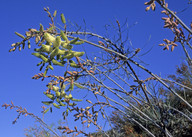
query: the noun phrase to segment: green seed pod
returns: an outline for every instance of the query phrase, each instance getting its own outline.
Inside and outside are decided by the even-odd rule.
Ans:
[[[74,68],[80,68],[80,66],[78,64],[74,63],[70,63],[70,66]]]
[[[69,52],[68,54],[62,57],[63,58],[65,58],[70,59],[74,57],[74,54]]]
[[[59,97],[58,99],[57,97],[56,102],[58,102],[59,104],[60,100]]]
[[[84,89],[84,87],[79,84],[75,83],[73,84],[79,88]]]
[[[62,63],[57,61],[54,59],[53,58],[52,63],[55,65],[64,66],[64,64],[62,64]]]
[[[58,90],[55,94],[57,95],[55,96],[59,98],[61,94]]]
[[[52,90],[56,92],[60,91],[59,90],[59,87],[55,86],[52,86]]]
[[[40,32],[42,32],[44,31],[44,28],[42,24],[40,24],[40,30],[39,28]]]
[[[45,62],[49,61],[48,60],[44,55],[40,55],[40,58]]]
[[[45,77],[48,71],[48,67],[46,67],[46,68],[43,75]]]
[[[51,26],[48,30],[50,33],[53,29],[54,31],[55,26]]]
[[[66,105],[62,103],[62,102],[58,97],[56,100],[59,104],[61,106],[66,106]]]
[[[66,106],[66,104],[63,104],[60,100],[59,104],[62,106]]]
[[[70,106],[76,106],[78,104],[74,103],[69,103]]]
[[[47,42],[47,40],[45,45],[52,46],[50,45],[54,45],[50,42]]]
[[[24,39],[26,38],[21,34],[17,32],[15,32],[15,34]]]
[[[48,105],[52,104],[54,102],[52,101],[42,101],[43,104]]]
[[[45,33],[44,36],[45,40],[50,43],[54,42],[55,41],[55,37],[48,33]]]
[[[49,67],[52,71],[54,69],[53,66],[49,65]]]
[[[60,106],[55,103],[53,103],[53,106],[59,109],[60,109]]]
[[[61,93],[61,97],[65,97],[66,94],[64,90],[62,90]]]
[[[50,58],[52,59],[58,54],[59,48],[58,47],[54,49],[50,54]]]
[[[59,48],[58,55],[63,55],[67,53],[65,50],[60,50]],[[61,56],[60,57],[61,59]]]
[[[68,108],[66,111],[66,116],[68,116],[69,110]]]
[[[62,41],[61,44],[62,47],[66,49],[70,49],[69,50],[73,48],[74,47],[67,42]]]
[[[54,100],[55,99],[53,94],[46,94],[46,96],[52,100]]]
[[[47,109],[43,112],[44,114],[48,112],[49,110],[49,108]]]
[[[75,89],[74,88],[74,83],[72,83],[71,86],[71,90]]]
[[[78,37],[70,41],[70,44],[72,44],[76,43],[79,39]]]
[[[66,99],[70,99],[68,95],[65,95],[64,98]]]
[[[77,102],[81,102],[83,100],[81,99],[77,99],[73,98],[70,100]]]
[[[72,99],[73,98],[71,93],[70,95],[69,93],[69,99]]]
[[[84,43],[84,41],[78,41],[72,44],[76,45],[80,45]]]
[[[31,48],[30,41],[29,39],[28,41],[28,49],[30,49]]]
[[[40,58],[40,55],[42,54],[38,53],[33,53],[31,54],[39,58]]]
[[[35,48],[34,51],[38,52],[42,52],[42,49],[40,48]]]
[[[56,16],[57,12],[57,10],[55,10],[53,16],[54,18]]]
[[[61,40],[60,36],[57,36],[54,42],[53,43],[53,47],[57,48],[58,47],[61,45]]]
[[[75,61],[71,60],[68,61],[71,63],[75,63]]]
[[[62,39],[66,42],[68,42],[69,41],[67,37],[63,31],[60,32]]]
[[[43,51],[41,52],[52,53],[50,52],[54,49],[49,45],[46,45],[42,44],[41,50]]]
[[[66,22],[63,12],[61,15],[61,20],[63,24],[66,24]]]
[[[42,61],[38,63],[37,66],[41,65],[43,62],[44,61]]]
[[[74,56],[75,56],[79,57],[84,55],[86,53],[84,52],[77,52],[75,51],[73,52]]]

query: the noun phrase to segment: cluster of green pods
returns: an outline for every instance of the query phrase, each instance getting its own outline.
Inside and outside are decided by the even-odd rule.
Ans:
[[[40,70],[44,67],[47,62],[48,64],[45,70],[44,74],[45,76],[48,70],[49,69],[53,70],[53,66],[51,65],[65,66],[63,65],[67,62],[64,60],[69,60],[70,66],[75,68],[79,68],[79,65],[74,62],[76,61],[70,60],[74,57],[79,57],[84,55],[84,52],[73,51],[72,48],[74,47],[71,45],[79,45],[84,43],[83,41],[79,41],[79,39],[78,37],[70,41],[67,37],[65,33],[62,31],[61,30],[60,35],[56,36],[55,36],[48,32],[44,33],[43,38],[45,39],[46,43],[41,45],[41,47],[35,49],[36,52],[31,54],[41,59],[42,61],[36,65],[42,65],[40,69]]]
[[[44,92],[44,93],[47,97],[51,99],[51,101],[43,101],[42,103],[46,105],[52,105],[56,108],[60,109],[61,106],[66,106],[65,100],[68,99],[66,100],[70,100],[74,102],[78,102],[82,101],[82,99],[78,99],[74,98],[73,97],[71,93],[67,94],[66,92],[68,91],[66,90],[65,89],[66,86],[65,85],[59,86],[61,87],[50,85],[47,87],[56,93],[55,94],[49,93]]]

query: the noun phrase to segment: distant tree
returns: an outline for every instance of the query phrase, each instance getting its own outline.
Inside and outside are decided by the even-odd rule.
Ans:
[[[191,113],[191,109],[185,104],[171,93],[170,93],[165,89],[161,87],[159,88],[158,89],[159,93],[162,97],[161,101],[155,102],[158,103],[155,108],[158,116],[159,116],[163,125],[165,125],[169,132],[175,137],[190,137],[192,134],[192,121],[190,120],[192,116]],[[177,67],[177,70],[175,75],[169,75],[169,76],[173,81],[168,80],[166,81],[170,82],[170,87],[174,88],[177,93],[191,104],[192,102],[192,94],[191,90],[192,86],[192,71],[191,67],[188,66],[183,63],[180,67]],[[117,131],[125,136],[139,136],[146,137],[148,136],[145,131],[131,122],[127,119],[126,115],[119,113],[117,112],[119,111],[114,111],[112,115],[111,116],[111,120],[114,126],[114,127]],[[150,124],[147,124],[148,128],[149,129],[157,136],[163,136],[163,133],[156,127],[152,124],[148,123]],[[152,111],[151,108],[146,108],[144,103],[143,105],[138,106],[141,110],[145,110]],[[190,117],[184,117],[183,114],[186,114]],[[151,102],[152,102],[157,101],[152,99],[151,98]],[[130,112],[126,112],[130,115],[134,115],[135,114],[130,114]],[[183,86],[177,86],[181,84]]]

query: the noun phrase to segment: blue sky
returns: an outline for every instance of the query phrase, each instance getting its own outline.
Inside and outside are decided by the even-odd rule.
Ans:
[[[0,76],[1,74],[0,85],[1,89],[0,104],[14,102],[15,105],[23,106],[30,112],[32,112],[40,116],[41,106],[41,101],[45,98],[43,94],[46,83],[42,83],[41,81],[32,80],[31,77],[40,71],[36,65],[39,61],[31,55],[32,51],[27,49],[21,52],[17,51],[13,53],[9,53],[10,45],[15,42],[22,40],[13,33],[16,31],[23,34],[29,28],[39,28],[39,24],[41,23],[46,26],[49,20],[46,13],[42,9],[48,6],[52,12],[57,9],[59,15],[64,12],[66,18],[83,26],[83,19],[85,19],[88,28],[94,28],[94,32],[103,35],[105,34],[104,26],[107,24],[115,23],[116,18],[121,24],[127,19],[129,27],[135,24],[137,24],[130,28],[129,37],[134,47],[142,49],[141,54],[154,47],[147,55],[141,57],[148,65],[147,67],[154,72],[166,76],[171,73],[174,73],[176,65],[179,65],[185,58],[180,46],[173,52],[168,51],[164,51],[158,45],[165,37],[173,38],[172,33],[168,30],[163,28],[163,21],[161,20],[162,14],[160,14],[161,9],[158,5],[155,12],[150,11],[145,13],[145,8],[144,1],[136,0],[61,0],[32,0],[34,1],[14,0],[1,0],[1,6],[0,10],[1,16],[0,28],[1,46],[0,55],[1,59]],[[0,121],[1,137],[21,137],[25,135],[23,129],[34,125],[34,120],[28,117],[21,117],[16,125],[12,125],[12,121],[16,118],[17,114],[14,110],[5,110],[0,107],[0,115],[1,113]],[[169,3],[169,8],[173,10],[180,11],[189,6],[187,4],[188,0],[167,0]],[[192,16],[192,9],[191,7],[178,15],[187,25],[191,22]],[[54,111],[54,114],[50,114],[45,118],[50,122],[56,117],[61,113]],[[60,17],[58,16],[57,20],[59,21]]]

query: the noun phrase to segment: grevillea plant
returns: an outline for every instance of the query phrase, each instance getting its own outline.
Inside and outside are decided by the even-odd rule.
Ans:
[[[25,36],[17,32],[15,34],[22,38],[22,41],[12,44],[11,52],[24,49],[26,43],[31,48],[30,40],[34,38],[35,42],[38,47],[32,47],[35,51],[31,54],[41,60],[37,65],[44,72],[33,75],[33,79],[51,79],[44,93],[48,100],[41,102],[48,107],[43,107],[43,113],[52,112],[52,108],[63,110],[62,116],[66,120],[68,115],[73,115],[75,121],[79,121],[88,128],[94,126],[106,136],[123,136],[119,132],[113,128],[107,110],[111,109],[120,114],[127,120],[137,126],[149,136],[156,136],[157,129],[163,136],[173,136],[165,118],[165,114],[172,118],[176,113],[186,119],[184,120],[192,121],[190,116],[192,105],[181,95],[170,86],[170,82],[184,88],[192,89],[181,83],[171,81],[155,74],[140,63],[137,56],[142,49],[127,47],[128,39],[123,34],[128,29],[117,20],[116,21],[115,31],[116,31],[114,39],[96,34],[80,28],[76,29],[72,27],[72,31],[63,14],[60,16],[63,24],[61,28],[55,25],[54,18],[56,17],[57,11],[51,14],[48,8],[44,8],[51,20],[50,26],[45,29],[41,23],[39,29],[30,29],[26,31]],[[171,51],[181,43],[187,59],[188,64],[191,68],[192,61],[188,52],[192,49],[190,43],[192,31],[191,33],[192,24],[190,28],[185,25],[176,14],[169,9],[165,0],[151,0],[144,4],[147,5],[146,12],[150,9],[155,10],[156,4],[160,5],[163,9],[162,13],[166,15],[163,19],[165,23],[164,28],[168,28],[174,33],[174,40],[172,41],[165,38],[163,43],[158,45],[166,47],[163,49],[168,51],[171,45]],[[149,82],[153,82],[157,85],[161,85],[168,92],[187,106],[188,111],[182,112],[175,108],[171,108],[171,105],[164,102],[159,89],[150,87]],[[3,107],[16,108],[19,114],[16,121],[21,114],[31,116],[40,122],[44,126],[50,130],[56,136],[60,136],[48,126],[38,117],[26,111],[27,110],[12,104],[4,104]],[[86,136],[91,136],[96,135],[81,130],[76,126],[72,129],[65,125],[57,128],[64,133],[77,135],[82,134]],[[88,46],[96,49],[100,48],[101,53],[93,56],[89,54],[89,47],[84,51],[76,51],[72,48],[76,46]],[[99,122],[102,118],[107,120],[112,129],[110,132],[105,132]],[[88,91],[89,95],[84,98],[73,98],[74,94],[83,94],[86,92],[81,92],[77,93],[75,89],[83,91]],[[54,70],[55,66],[59,66],[63,68],[64,72],[59,76],[54,75]],[[141,69],[144,74],[143,77],[137,73],[136,69]],[[83,106],[80,105],[81,100],[85,102]],[[132,129],[126,132],[132,132]]]

